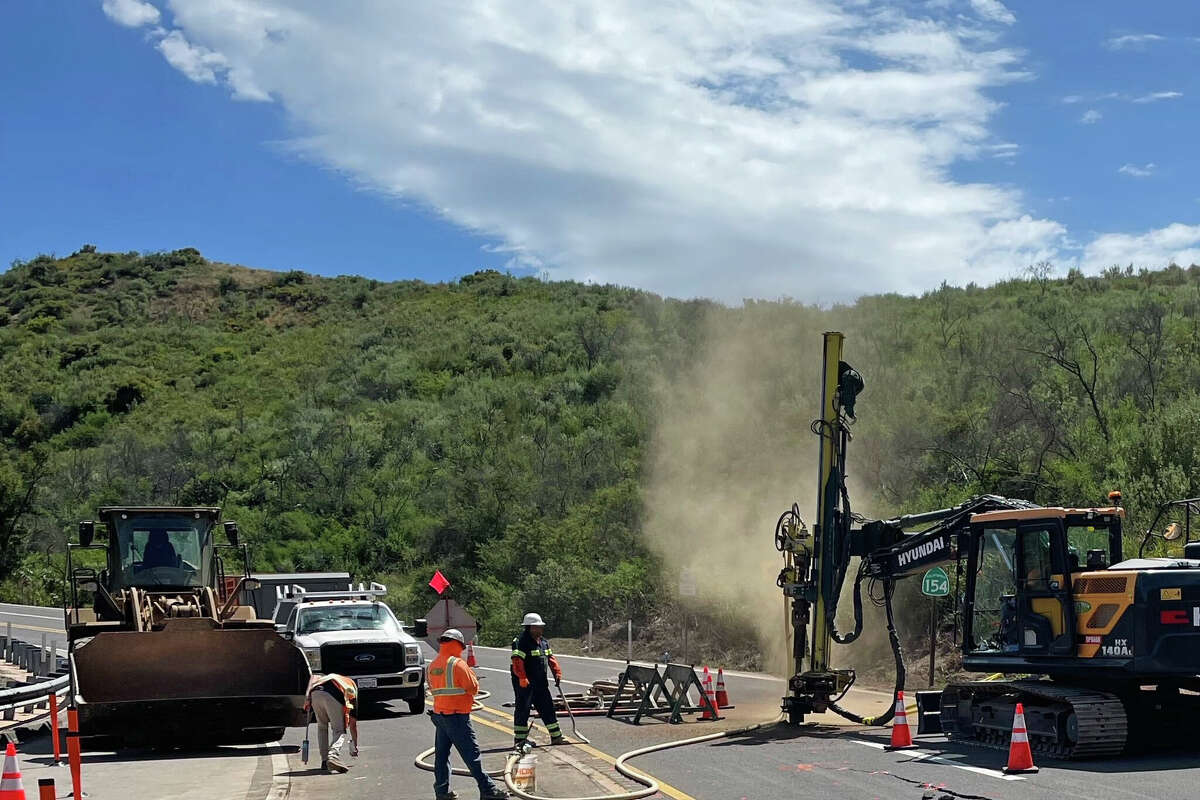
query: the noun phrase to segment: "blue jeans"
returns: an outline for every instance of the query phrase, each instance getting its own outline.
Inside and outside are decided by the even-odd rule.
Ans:
[[[435,727],[435,794],[441,796],[449,793],[451,772],[449,762],[451,744],[457,750],[477,783],[481,796],[498,793],[498,785],[484,772],[479,746],[468,714],[445,714],[431,713],[431,718]]]

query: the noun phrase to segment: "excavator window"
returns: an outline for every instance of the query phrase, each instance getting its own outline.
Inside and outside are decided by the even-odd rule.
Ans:
[[[1022,579],[1023,589],[1038,591],[1049,591],[1053,572],[1050,537],[1050,531],[1022,531],[1021,538],[1024,574]]]
[[[1016,557],[1017,535],[1015,530],[992,530],[978,539],[979,545],[972,624],[973,649],[978,652],[1003,652],[1010,648],[1015,649],[1015,633]]]

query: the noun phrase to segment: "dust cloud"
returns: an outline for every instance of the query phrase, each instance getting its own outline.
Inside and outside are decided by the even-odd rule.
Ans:
[[[822,332],[830,328],[831,312],[797,306],[764,304],[711,314],[696,359],[673,375],[661,376],[657,416],[649,451],[645,530],[648,544],[662,557],[672,578],[686,567],[696,576],[699,597],[677,600],[707,625],[701,637],[718,651],[745,637],[747,627],[757,634],[762,667],[778,675],[791,675],[791,633],[783,595],[775,582],[784,561],[773,545],[776,519],[795,502],[811,527],[815,512],[818,441],[808,426],[819,415]],[[882,617],[865,597],[867,628],[858,644],[834,648],[835,663],[863,659],[891,664]],[[851,449],[850,484],[856,511],[868,511],[870,490],[856,479]],[[851,567],[838,627],[851,628],[849,589],[855,573]],[[673,581],[664,590],[676,595]]]
[[[674,375],[663,377],[649,456],[645,534],[651,547],[662,557],[672,574],[687,567],[697,578],[698,597],[680,599],[709,624],[703,635],[719,647],[722,640],[744,635],[745,626],[754,626],[767,668],[783,675],[791,649],[782,593],[775,584],[783,562],[772,541],[778,516],[797,501],[807,522],[812,519],[818,442],[808,425],[819,413],[820,354],[823,313],[797,306],[750,306],[737,311],[716,311],[710,316],[697,358]]]

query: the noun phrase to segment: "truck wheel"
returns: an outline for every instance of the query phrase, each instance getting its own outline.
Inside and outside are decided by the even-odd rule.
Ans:
[[[426,701],[425,694],[423,691],[419,691],[415,697],[407,700],[410,713],[415,714],[420,714],[424,712]]]

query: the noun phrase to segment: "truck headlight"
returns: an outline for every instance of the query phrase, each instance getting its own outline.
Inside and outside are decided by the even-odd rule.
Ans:
[[[405,644],[405,666],[415,666],[421,663],[421,654],[419,645],[415,644]]]
[[[322,667],[320,648],[304,648],[303,652],[308,662],[311,671],[315,673],[320,672]]]

